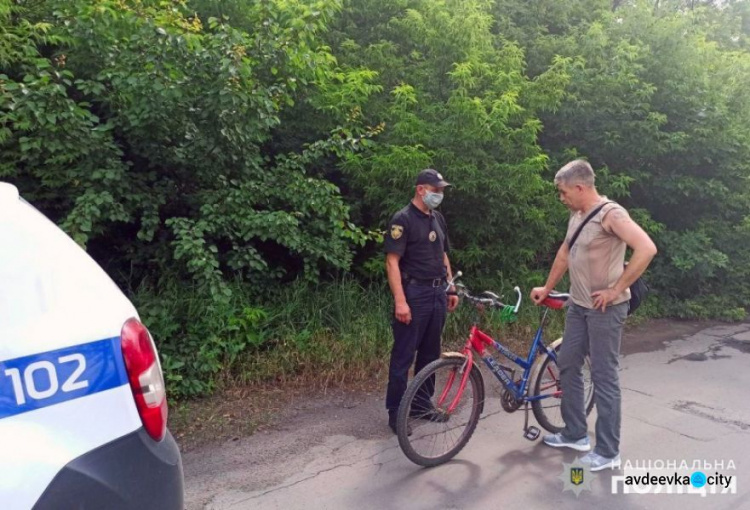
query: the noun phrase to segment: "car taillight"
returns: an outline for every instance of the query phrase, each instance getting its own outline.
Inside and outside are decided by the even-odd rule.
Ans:
[[[144,428],[152,438],[159,441],[165,436],[168,411],[165,387],[161,368],[153,341],[146,327],[134,318],[130,318],[124,325],[121,332],[121,347],[129,381]]]

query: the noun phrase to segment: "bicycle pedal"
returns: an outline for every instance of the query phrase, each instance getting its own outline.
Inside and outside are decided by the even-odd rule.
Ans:
[[[541,432],[540,429],[534,426],[529,426],[524,432],[523,436],[528,440],[533,441],[537,440],[539,437]]]

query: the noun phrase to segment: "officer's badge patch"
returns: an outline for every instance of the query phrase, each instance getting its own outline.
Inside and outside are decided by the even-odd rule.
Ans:
[[[401,238],[403,234],[403,226],[395,224],[391,226],[391,231],[390,229],[391,237],[395,240],[397,240]]]
[[[435,231],[431,231],[429,235],[429,239],[432,243],[433,242],[436,240],[437,236]]]

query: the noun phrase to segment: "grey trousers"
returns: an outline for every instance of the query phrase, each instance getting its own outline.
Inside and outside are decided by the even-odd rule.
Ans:
[[[622,332],[628,309],[628,301],[620,304],[607,307],[604,313],[599,310],[585,308],[572,303],[568,308],[563,339],[558,357],[558,364],[563,395],[561,405],[562,417],[565,423],[562,433],[567,439],[578,440],[587,435],[587,426],[584,402],[584,384],[582,370],[586,354],[590,355],[595,403],[597,410],[595,453],[610,458],[619,454],[621,419],[621,395],[618,370],[619,366],[619,356]]]

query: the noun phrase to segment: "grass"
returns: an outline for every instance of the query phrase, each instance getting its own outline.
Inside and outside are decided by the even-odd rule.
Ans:
[[[275,348],[261,357],[249,355],[241,360],[236,382],[246,384],[273,380],[285,382],[292,378],[320,388],[366,380],[387,370],[388,359],[392,343],[391,316],[393,304],[390,292],[384,283],[364,286],[355,281],[346,279],[323,285],[314,286],[292,285],[280,291],[273,299],[268,326],[276,339]],[[528,304],[521,307],[517,323],[503,325],[498,313],[489,311],[478,316],[472,306],[463,302],[455,313],[449,314],[444,333],[444,350],[456,350],[462,348],[474,319],[479,320],[481,328],[512,347],[518,354],[526,354],[539,321],[539,309]],[[548,342],[561,335],[563,312],[551,312],[546,338]]]
[[[269,311],[266,325],[273,348],[265,351],[262,356],[249,352],[240,359],[235,381],[245,384],[273,380],[284,383],[291,378],[324,388],[331,384],[342,384],[367,378],[375,371],[381,370],[381,363],[390,350],[389,299],[382,286],[365,287],[352,280],[342,280],[334,283],[313,286],[294,284],[280,289],[266,305]]]
[[[151,330],[157,342],[171,395],[180,399],[200,397],[220,389],[291,383],[321,389],[380,378],[386,373],[392,340],[391,322],[392,298],[386,283],[363,284],[351,278],[315,285],[299,282],[277,286],[260,299],[249,286],[236,282],[232,288],[232,298],[222,302],[213,301],[193,287],[163,286],[159,294],[147,288],[136,294],[135,300],[144,321]],[[491,311],[478,315],[473,307],[464,302],[448,317],[443,338],[444,350],[457,350],[463,345],[474,320],[478,320],[481,328],[522,355],[527,352],[539,321],[539,309],[530,305],[525,295],[516,323],[503,324],[498,313]],[[548,342],[560,336],[563,312],[552,312],[545,337]]]
[[[159,292],[146,288],[140,289],[134,298],[145,324],[151,329],[160,351],[168,387],[173,398],[188,399],[209,395],[218,390],[253,386],[293,384],[318,389],[342,386],[385,377],[392,343],[391,319],[393,306],[390,291],[384,282],[365,284],[349,277],[320,284],[296,282],[267,289],[261,298],[257,288],[240,282],[233,283],[231,300],[215,301],[194,287],[179,285],[162,285]],[[459,350],[465,342],[472,324],[477,320],[480,328],[522,356],[527,353],[539,323],[542,309],[531,304],[527,294],[534,281],[528,281],[523,288],[523,301],[516,321],[509,324],[501,322],[499,311],[486,311],[480,315],[465,299],[454,313],[448,315],[443,337],[443,350]],[[549,311],[544,339],[547,344],[562,335],[565,311]],[[476,292],[489,287],[504,296],[503,301],[515,302],[515,293],[500,281],[471,286]],[[632,324],[652,315],[657,308],[658,299],[650,299],[628,323]]]

